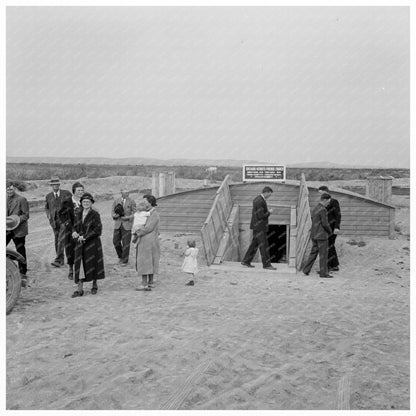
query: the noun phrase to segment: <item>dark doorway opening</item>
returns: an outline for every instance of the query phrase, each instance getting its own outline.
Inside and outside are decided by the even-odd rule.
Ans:
[[[281,225],[269,224],[268,235],[268,240],[271,262],[274,263],[280,262],[283,263],[287,263],[287,225]]]

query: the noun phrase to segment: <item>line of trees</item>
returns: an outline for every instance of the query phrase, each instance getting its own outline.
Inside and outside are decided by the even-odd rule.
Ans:
[[[46,180],[53,176],[57,176],[61,179],[75,179],[87,177],[92,178],[99,178],[113,176],[138,176],[151,177],[153,172],[159,172],[174,171],[177,178],[192,179],[204,179],[208,178],[207,166],[171,166],[149,165],[112,165],[78,164],[28,163],[6,163],[6,177],[11,180],[21,181],[38,180]],[[410,169],[348,169],[330,168],[326,169],[316,168],[287,168],[286,173],[287,179],[300,179],[303,172],[307,181],[318,181],[366,179],[370,176],[392,176],[396,178],[403,178],[410,177]],[[220,181],[228,174],[233,182],[242,181],[242,167],[224,167],[218,166],[216,171],[212,175],[213,180]]]

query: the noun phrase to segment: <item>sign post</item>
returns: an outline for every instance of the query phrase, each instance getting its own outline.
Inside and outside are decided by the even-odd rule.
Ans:
[[[258,165],[243,165],[243,182],[258,182],[262,181],[277,182],[285,182],[286,178],[286,165]]]

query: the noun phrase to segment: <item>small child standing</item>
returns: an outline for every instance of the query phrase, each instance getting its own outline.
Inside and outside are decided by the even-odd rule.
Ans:
[[[133,222],[132,231],[131,230],[133,237],[132,242],[133,244],[137,244],[139,239],[139,237],[136,233],[140,227],[144,226],[146,223],[147,219],[150,215],[150,212],[146,210],[147,208],[146,204],[144,201],[139,203],[137,207],[137,211],[134,214],[134,218]]]
[[[182,265],[182,271],[192,276],[192,279],[185,285],[190,286],[194,286],[195,275],[198,271],[197,259],[198,249],[194,246],[196,246],[195,240],[188,240],[187,244],[187,248],[184,254],[185,258]]]

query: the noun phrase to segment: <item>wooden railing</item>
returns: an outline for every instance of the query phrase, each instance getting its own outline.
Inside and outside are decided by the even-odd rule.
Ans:
[[[297,270],[300,270],[302,263],[310,238],[310,232],[312,223],[311,219],[311,215],[309,205],[309,194],[304,174],[302,172],[300,183],[299,195],[298,199],[297,208],[297,216],[296,220],[297,224],[296,245],[296,266]]]
[[[205,221],[201,230],[202,240],[204,248],[206,260],[208,265],[212,264],[217,253],[222,238],[227,225],[227,221],[233,206],[231,195],[228,182],[229,180],[229,175],[227,175],[216,193],[215,199],[213,203],[210,211]]]

